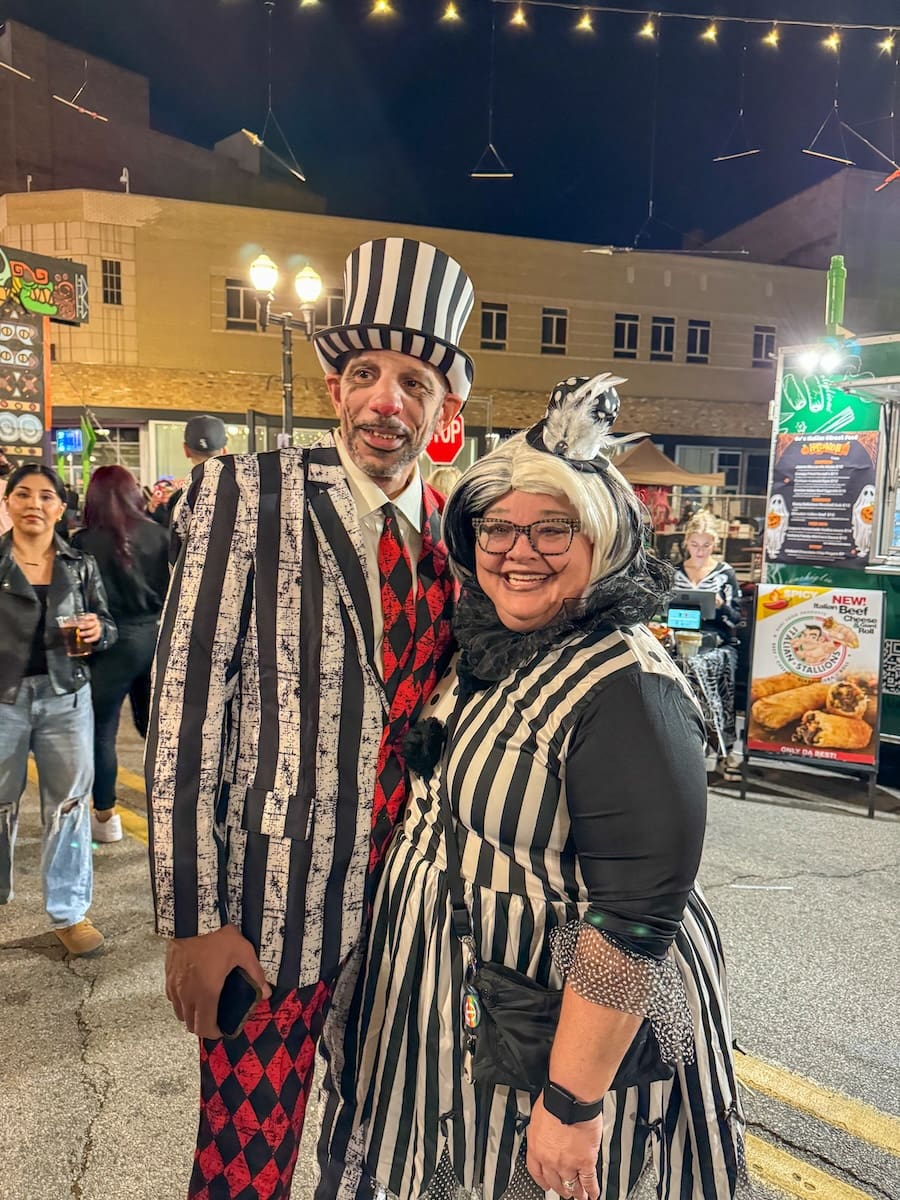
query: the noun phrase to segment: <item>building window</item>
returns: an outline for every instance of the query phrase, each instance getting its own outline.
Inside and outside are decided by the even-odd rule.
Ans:
[[[615,314],[614,343],[614,358],[634,359],[638,357],[640,318],[635,314]]]
[[[508,305],[500,303],[483,302],[481,306],[481,349],[505,351],[507,347],[508,331]]]
[[[121,262],[117,260],[101,259],[102,273],[102,300],[104,304],[122,306],[122,279]]]
[[[771,326],[756,325],[754,329],[753,348],[753,358],[752,363],[753,367],[770,368],[774,366],[776,347],[776,328]]]
[[[323,294],[316,307],[316,329],[322,329],[331,328],[342,324],[344,308],[344,294],[342,288],[329,288]]]
[[[564,355],[567,347],[568,309],[546,308],[542,312],[542,331],[541,354]]]
[[[717,450],[714,470],[725,475],[724,490],[734,493],[739,491],[743,455],[740,450]]]
[[[651,325],[651,361],[673,361],[675,344],[675,318],[654,316]]]
[[[257,327],[257,293],[252,287],[237,279],[226,279],[225,283],[226,299],[226,330],[244,330],[255,331]]]
[[[697,320],[693,319],[688,321],[687,335],[686,362],[690,364],[709,364],[710,354],[711,324],[708,320]]]

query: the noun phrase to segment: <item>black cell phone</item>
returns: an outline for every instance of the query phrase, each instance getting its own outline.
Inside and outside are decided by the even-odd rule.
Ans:
[[[236,966],[226,977],[219,999],[217,1011],[217,1023],[224,1038],[228,1039],[237,1037],[241,1032],[253,1009],[262,996],[262,992],[242,968]]]

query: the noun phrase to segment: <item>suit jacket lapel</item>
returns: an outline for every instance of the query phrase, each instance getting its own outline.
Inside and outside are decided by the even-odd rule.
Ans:
[[[336,585],[345,605],[359,645],[368,663],[374,667],[374,646],[373,617],[365,571],[365,550],[356,507],[332,440],[309,450],[307,498],[323,570]]]

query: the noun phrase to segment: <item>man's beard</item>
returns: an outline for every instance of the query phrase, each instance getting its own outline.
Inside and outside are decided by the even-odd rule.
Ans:
[[[382,427],[370,424],[363,426],[350,426],[345,435],[345,441],[354,460],[362,471],[371,478],[380,479],[395,478],[414,464],[431,439],[440,418],[436,417],[432,428],[417,442],[412,441],[406,428]],[[401,449],[391,452],[391,459],[382,464],[360,459],[353,453],[354,445],[357,438],[362,436],[366,429],[403,437],[406,443]],[[371,453],[376,453],[367,445],[365,449]]]

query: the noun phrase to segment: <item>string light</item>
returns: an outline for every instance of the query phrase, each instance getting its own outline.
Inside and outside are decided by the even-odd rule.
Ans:
[[[523,6],[519,5],[515,10],[510,20],[511,25],[519,27],[527,27],[527,17]]]
[[[638,32],[638,36],[642,38],[649,39],[655,38],[656,34],[656,26],[652,16],[648,15],[644,24]]]
[[[895,47],[896,41],[893,29],[879,44],[878,48],[881,52],[887,54],[892,53]]]
[[[829,36],[823,40],[823,46],[833,52],[837,53],[840,48],[841,40],[839,32],[835,29],[833,29]]]
[[[780,39],[779,31],[777,26],[777,22],[774,22],[771,29],[762,40],[764,44],[774,48],[778,48]]]
[[[394,15],[394,10],[389,0],[374,0],[371,15],[375,16],[386,15]]]
[[[575,27],[577,31],[593,33],[594,29],[591,13],[586,11],[578,21]]]
[[[704,32],[701,35],[701,39],[714,44],[717,40],[718,29],[715,22],[711,22]]]
[[[307,7],[311,7],[318,6],[321,0],[300,0],[300,8]]]
[[[456,4],[451,0],[447,4],[441,20],[447,22],[454,22],[462,20]]]

